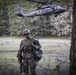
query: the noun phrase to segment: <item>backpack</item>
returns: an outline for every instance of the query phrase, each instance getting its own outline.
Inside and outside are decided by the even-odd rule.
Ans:
[[[39,61],[42,57],[43,52],[42,51],[42,50],[37,49],[39,50],[34,50],[33,52],[33,56],[35,60]]]
[[[33,53],[33,55],[34,59],[38,61],[42,58],[42,54],[43,54],[42,50],[34,48]],[[34,41],[37,41],[33,38],[31,39],[34,45],[36,45],[36,42]]]

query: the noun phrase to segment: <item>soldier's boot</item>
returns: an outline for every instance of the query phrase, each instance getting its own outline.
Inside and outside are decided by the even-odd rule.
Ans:
[[[26,75],[23,71],[21,74],[22,75]]]

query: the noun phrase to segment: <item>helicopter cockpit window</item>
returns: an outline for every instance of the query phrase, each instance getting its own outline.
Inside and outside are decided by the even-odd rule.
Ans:
[[[58,6],[57,7],[56,5],[55,10],[58,9],[62,9],[62,7]]]

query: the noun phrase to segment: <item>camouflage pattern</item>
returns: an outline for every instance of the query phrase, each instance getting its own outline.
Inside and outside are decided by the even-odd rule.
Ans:
[[[23,59],[22,60],[23,68],[23,72],[26,74],[24,75],[28,74],[28,67],[30,67],[30,70],[32,75],[36,75],[36,68],[38,61],[35,60],[32,53],[34,50],[34,49],[38,49],[39,48],[40,50],[41,46],[42,45],[40,45],[38,40],[34,38],[30,37],[31,38],[27,39],[26,38],[22,40],[20,45],[20,49],[18,53],[18,54],[22,55]]]

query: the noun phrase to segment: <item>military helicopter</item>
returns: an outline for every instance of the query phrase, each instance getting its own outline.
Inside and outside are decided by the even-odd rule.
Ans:
[[[27,14],[26,14],[22,11],[20,7],[18,8],[18,12],[17,16],[24,17],[22,18],[29,17],[41,16],[50,15],[55,15],[55,17],[59,14],[63,13],[64,11],[65,13],[65,9],[62,7],[58,5],[53,5],[52,3],[56,0],[51,1],[50,3],[38,1],[36,0],[27,0],[29,1],[36,2],[44,5],[42,6],[37,8],[37,10],[29,13]]]

